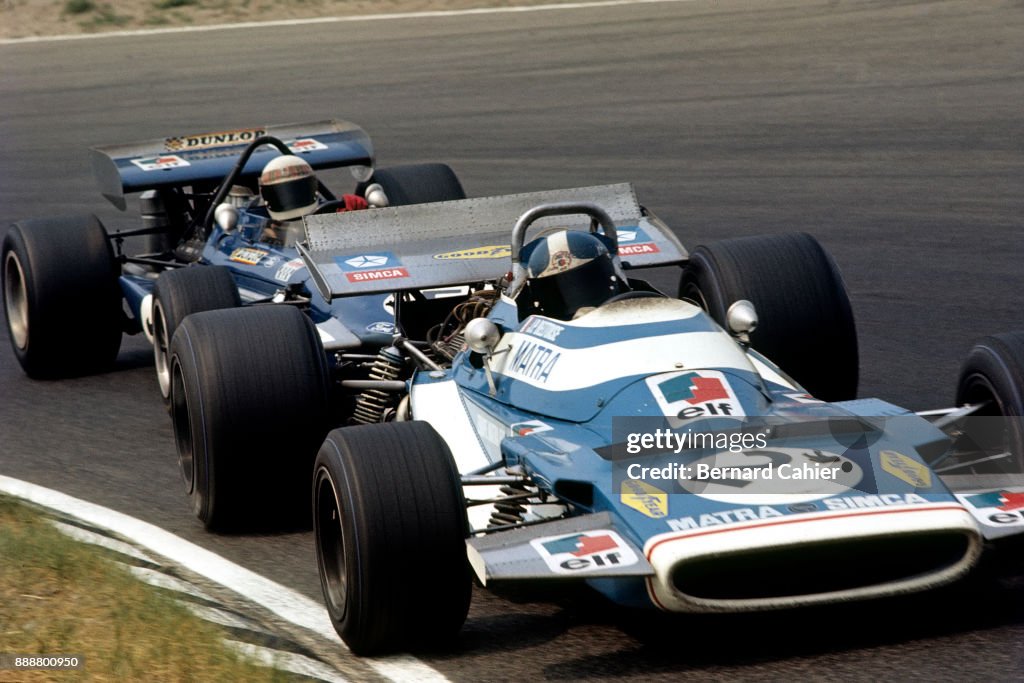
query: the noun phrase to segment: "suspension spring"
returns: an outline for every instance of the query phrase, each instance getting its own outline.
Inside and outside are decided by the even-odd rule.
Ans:
[[[351,421],[358,424],[370,424],[384,421],[385,417],[396,402],[394,394],[377,389],[369,389],[364,391],[357,397]],[[403,368],[403,358],[399,350],[394,347],[388,347],[381,350],[370,369],[368,375],[370,380],[394,380],[398,379]]]
[[[494,504],[494,508],[489,521],[489,526],[501,526],[520,523],[524,521],[526,510],[524,494],[532,493],[526,482],[517,482],[517,483],[501,486],[499,490],[503,495],[513,499],[509,500],[498,499]]]

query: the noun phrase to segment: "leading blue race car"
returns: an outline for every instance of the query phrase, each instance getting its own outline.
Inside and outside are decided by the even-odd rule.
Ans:
[[[307,240],[298,247],[322,296],[330,299],[393,291],[398,332],[380,360],[392,369],[373,386],[383,404],[397,406],[374,423],[330,430],[315,459],[312,494],[317,557],[325,601],[335,628],[355,653],[368,654],[428,646],[452,639],[468,614],[472,577],[484,586],[513,581],[585,581],[616,603],[679,612],[729,612],[793,607],[890,596],[929,589],[961,579],[977,566],[982,551],[1024,531],[1024,332],[986,337],[972,350],[961,369],[956,408],[917,414],[881,400],[856,398],[857,354],[852,315],[842,279],[828,254],[808,235],[776,235],[722,241],[687,253],[661,221],[637,203],[631,186],[621,185],[439,203],[306,218]],[[678,297],[668,297],[633,275],[641,267],[682,265]],[[386,259],[393,281],[354,280],[347,265],[354,259]],[[429,299],[427,290],[454,289],[452,297]],[[206,338],[227,328],[211,324],[197,333]]]
[[[639,204],[631,185],[612,185],[305,216],[298,249],[313,295],[332,305],[386,295],[396,329],[376,354],[326,346],[301,306],[263,305],[194,313],[179,325],[168,350],[172,413],[182,470],[200,515],[213,527],[227,520],[251,525],[259,513],[293,514],[311,492],[318,565],[327,608],[337,631],[354,652],[368,654],[427,646],[452,639],[467,617],[473,576],[483,585],[533,580],[585,581],[617,603],[684,613],[771,609],[895,595],[944,585],[969,574],[986,546],[1024,531],[1024,333],[982,339],[962,366],[956,408],[919,415],[877,399],[856,399],[858,356],[852,312],[840,273],[826,251],[807,234],[730,239],[687,252],[663,222]],[[682,266],[678,295],[669,297],[635,276],[642,268]]]

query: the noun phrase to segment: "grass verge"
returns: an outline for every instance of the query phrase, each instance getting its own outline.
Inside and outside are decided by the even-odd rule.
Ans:
[[[24,655],[84,655],[84,667],[79,670],[49,671],[0,671],[0,681],[294,681],[288,673],[249,664],[221,644],[225,631],[196,617],[164,592],[138,581],[109,558],[106,551],[70,540],[48,523],[42,515],[7,496],[0,496],[0,653]]]

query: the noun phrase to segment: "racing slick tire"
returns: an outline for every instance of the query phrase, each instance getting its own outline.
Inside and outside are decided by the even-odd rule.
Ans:
[[[320,449],[314,465],[313,496],[314,537],[321,584],[332,625],[352,651],[360,655],[442,646],[456,637],[467,615],[471,598],[472,580],[465,547],[468,526],[460,479],[448,446],[427,423],[411,421],[348,427],[331,431]]]
[[[117,357],[124,328],[121,291],[118,283],[119,269],[104,227],[95,216],[85,215],[21,221],[12,225],[3,241],[2,254],[3,299],[12,349],[24,371],[32,378],[53,378],[80,375],[109,368]]]
[[[970,350],[961,368],[956,393],[956,406],[983,403],[988,405],[964,421],[964,432],[983,450],[1007,450],[1011,455],[1010,468],[1003,462],[994,461],[987,466],[974,467],[974,472],[1024,472],[1024,330],[983,337]],[[1001,416],[1004,420],[994,420]]]
[[[292,306],[267,305],[202,312],[187,316],[174,334],[170,348],[171,414],[181,472],[195,513],[210,530],[221,531],[308,523],[308,478],[313,459],[328,430],[329,380],[326,358],[317,331],[307,316]]]
[[[154,289],[152,311],[152,330],[155,366],[159,388],[166,407],[170,411],[170,369],[168,352],[173,335],[180,323],[190,314],[211,310],[241,307],[239,291],[229,269],[223,266],[206,266],[181,268],[166,271],[158,278]]]
[[[377,169],[368,183],[359,187],[359,194],[364,194],[366,185],[377,183],[381,185],[389,201],[389,205],[395,206],[466,199],[466,195],[460,182],[451,167],[441,163],[401,165]]]
[[[756,308],[760,324],[750,335],[751,346],[772,361],[816,397],[826,401],[848,400],[856,397],[859,367],[857,336],[852,309],[842,277],[832,258],[813,236],[802,233],[735,238],[697,247],[682,272],[678,297],[695,301],[725,328],[727,308],[737,300],[748,299]]]

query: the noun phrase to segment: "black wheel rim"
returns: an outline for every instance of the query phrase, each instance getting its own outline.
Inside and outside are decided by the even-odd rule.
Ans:
[[[315,497],[315,531],[319,561],[320,573],[325,595],[333,613],[340,619],[344,616],[347,604],[347,566],[344,547],[344,535],[340,505],[333,482],[324,467],[317,471]]]

